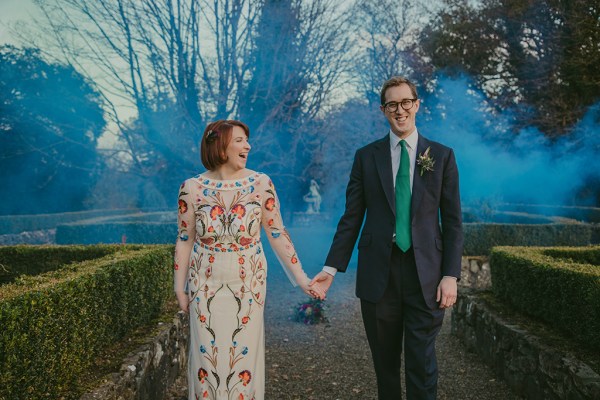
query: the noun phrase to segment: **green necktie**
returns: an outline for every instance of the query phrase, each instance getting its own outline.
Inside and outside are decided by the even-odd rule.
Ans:
[[[396,178],[395,186],[396,216],[396,244],[402,251],[406,252],[411,247],[411,229],[410,216],[411,202],[409,157],[405,140],[400,140],[401,152],[400,162]]]

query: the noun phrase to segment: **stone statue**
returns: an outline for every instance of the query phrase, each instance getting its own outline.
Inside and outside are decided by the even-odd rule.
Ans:
[[[316,214],[320,213],[321,196],[319,192],[319,186],[315,180],[311,179],[309,191],[302,199],[307,203],[308,203],[308,207],[306,213],[309,214]]]

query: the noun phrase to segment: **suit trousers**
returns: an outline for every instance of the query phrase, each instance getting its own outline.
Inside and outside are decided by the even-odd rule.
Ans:
[[[435,340],[443,321],[444,309],[432,310],[426,305],[418,278],[414,254],[412,247],[405,253],[393,244],[390,276],[385,292],[380,302],[372,303],[361,299],[361,313],[376,372],[379,400],[402,400],[401,376],[400,372],[403,347],[404,342],[404,350],[406,393],[408,400],[435,400],[437,395],[438,370],[435,349]]]

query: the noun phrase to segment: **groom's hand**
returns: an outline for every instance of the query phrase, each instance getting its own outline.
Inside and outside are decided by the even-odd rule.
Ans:
[[[308,286],[318,288],[318,291],[324,293],[323,299],[325,299],[326,294],[328,291],[333,281],[334,277],[330,274],[324,271],[320,271],[311,281]]]
[[[437,288],[437,295],[436,300],[439,304],[440,309],[450,308],[455,304],[457,297],[457,279],[453,277],[448,276],[444,276],[440,282]]]

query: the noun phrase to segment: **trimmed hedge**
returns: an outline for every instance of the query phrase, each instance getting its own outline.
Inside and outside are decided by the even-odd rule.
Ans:
[[[494,223],[517,224],[547,224],[557,222],[555,217],[544,215],[534,214],[522,212],[508,211],[492,210],[492,209],[481,211],[480,209],[472,207],[464,207],[462,211],[463,223]]]
[[[518,224],[502,224],[464,223],[463,227],[465,239],[464,250],[464,255],[487,255],[494,246],[584,246],[592,244],[597,244],[600,237],[600,225],[590,224],[544,224],[540,225]]]
[[[505,203],[495,206],[498,210],[507,211],[514,211],[537,214],[548,216],[568,218],[590,223],[600,223],[600,208],[594,207],[572,206],[542,205],[520,204]]]
[[[600,225],[579,223],[567,224],[509,224],[487,223],[464,223],[463,227],[465,235],[464,255],[487,255],[493,246],[581,246],[600,243]],[[134,214],[118,217],[108,217],[57,226],[56,239],[56,244],[77,244],[122,243],[123,238],[128,243],[153,244],[166,243],[174,243],[177,233],[176,214],[167,212]],[[328,232],[328,228],[313,228],[319,233]],[[325,239],[329,241],[333,238],[333,232],[330,237]],[[308,226],[294,229],[310,229]]]
[[[23,276],[13,283],[0,287],[0,391],[0,398],[15,399],[46,399],[73,398],[78,389],[76,384],[78,376],[91,366],[94,359],[103,349],[122,338],[135,328],[142,326],[157,316],[165,303],[172,295],[172,262],[173,246],[121,246],[119,250],[102,258],[69,265],[58,270],[35,276]]]
[[[8,215],[0,216],[0,234],[16,234],[27,231],[33,231],[45,229],[55,229],[59,224],[83,220],[93,218],[100,216],[117,215],[130,214],[137,210],[131,209],[107,209],[105,210],[96,210],[48,214],[26,215]]]
[[[594,350],[600,350],[600,276],[600,266],[599,262],[600,246],[579,248],[505,247],[493,248],[490,263],[492,275],[492,289],[496,296],[525,314],[538,318],[556,327],[572,337],[578,342]]]
[[[42,273],[56,270],[70,263],[83,261],[102,257],[115,252],[122,248],[116,245],[92,246],[38,246],[20,245],[18,246],[0,246],[0,284],[10,282],[20,275],[37,275]]]
[[[154,244],[167,243],[174,243],[177,236],[177,231],[176,218],[171,223],[149,222],[117,222],[86,224],[81,223],[77,224],[61,225],[57,227],[55,243],[60,244],[86,244],[109,243],[122,243],[123,239],[128,243]]]

